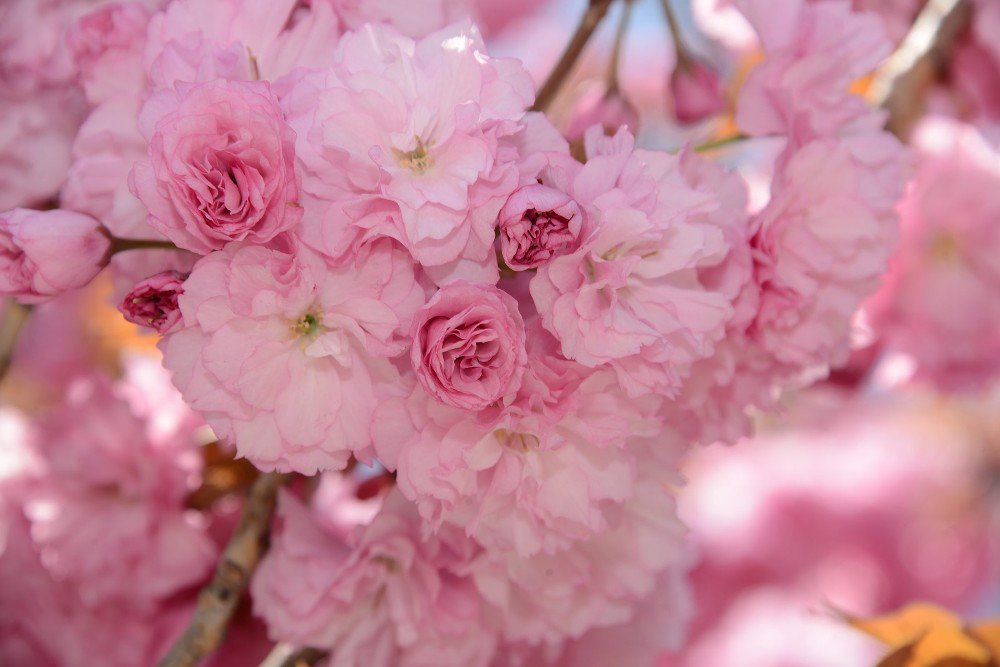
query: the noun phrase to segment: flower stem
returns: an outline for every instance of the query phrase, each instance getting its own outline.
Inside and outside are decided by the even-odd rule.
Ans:
[[[32,310],[31,306],[20,304],[12,299],[8,301],[5,314],[0,324],[0,382],[1,384],[12,363],[14,350],[20,333]]]
[[[133,250],[146,250],[151,249],[174,250],[180,250],[177,246],[168,241],[147,239],[128,239],[113,237],[111,241],[111,254]]]
[[[707,152],[744,141],[751,138],[743,134],[737,134],[717,139],[711,140],[694,146],[693,149],[696,152]]]
[[[551,105],[593,33],[605,16],[613,0],[589,0],[588,6],[575,32],[555,67],[537,93],[536,100],[531,110],[545,112]]]
[[[619,79],[621,66],[621,57],[628,30],[628,26],[632,10],[633,0],[625,0],[618,26],[607,76],[607,80],[606,95],[613,95],[618,93],[620,89],[620,83]]]

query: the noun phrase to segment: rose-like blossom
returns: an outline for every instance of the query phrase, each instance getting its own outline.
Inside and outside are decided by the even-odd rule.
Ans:
[[[442,403],[467,410],[481,410],[517,391],[526,362],[524,327],[516,299],[495,287],[458,282],[447,285],[438,291],[415,317],[413,342],[410,358],[418,379],[429,394]]]
[[[261,468],[306,472],[344,467],[352,453],[362,459],[368,459],[370,416],[383,392],[398,391],[399,375],[387,357],[403,353],[406,344],[403,339],[413,314],[424,302],[423,287],[415,280],[412,261],[389,240],[365,248],[353,264],[333,269],[306,247],[282,248],[233,244],[198,261],[179,298],[184,327],[161,340],[165,366],[174,372],[174,380],[191,406],[202,413],[219,438],[233,443],[239,453]]]
[[[156,93],[145,103],[140,115],[140,129],[149,143],[149,161],[136,164],[131,175],[131,188],[149,211],[148,223],[180,247],[204,254],[221,248],[232,241],[266,242],[296,225],[302,216],[294,164],[294,133],[287,125],[267,82],[237,82],[215,81],[201,84],[178,83],[175,88]]]
[[[567,193],[539,183],[522,187],[513,193],[499,213],[500,248],[506,265],[516,271],[537,268],[557,254],[573,251],[580,235],[583,221],[583,214],[578,204]]]
[[[902,222],[902,239],[884,288],[865,306],[872,329],[888,350],[908,355],[916,365],[916,374],[948,388],[976,388],[992,382],[1000,371],[1000,267],[995,256],[1000,240],[1000,151],[974,128],[934,116],[919,124],[912,139],[920,157],[917,175],[899,206]]]
[[[700,61],[689,58],[680,58],[670,78],[670,87],[674,116],[681,123],[687,124],[699,122],[724,111],[726,107],[722,78],[714,68]]]
[[[590,368],[610,363],[625,390],[634,395],[650,391],[675,393],[692,361],[710,355],[714,345],[723,335],[725,324],[733,311],[729,299],[712,285],[702,282],[701,273],[723,262],[728,250],[726,237],[718,227],[703,218],[720,206],[715,192],[694,190],[679,172],[679,157],[634,149],[634,138],[624,129],[611,139],[594,127],[587,134],[587,162],[575,178],[570,194],[585,207],[593,229],[575,252],[557,257],[541,267],[531,283],[531,294],[546,327],[561,341],[563,354]]]
[[[789,133],[791,129],[808,132],[813,136],[834,136],[840,127],[871,112],[868,103],[858,96],[846,94],[853,82],[873,71],[891,49],[881,20],[876,15],[853,12],[849,0],[835,0],[811,3],[804,0],[788,0],[777,12],[771,0],[740,0],[738,5],[758,34],[766,60],[751,71],[739,94],[736,121],[741,130],[752,136]]]
[[[107,263],[110,252],[110,238],[101,225],[90,216],[65,210],[37,211],[25,209],[16,209],[0,214],[0,293],[13,296],[23,303],[40,303],[69,290],[83,287],[91,281]]]
[[[331,650],[331,667],[421,667],[431,665],[446,667],[487,667],[497,638],[487,626],[480,599],[469,577],[461,572],[475,546],[456,530],[444,537],[421,538],[420,521],[412,506],[395,491],[387,497],[379,514],[354,537],[348,538],[325,523],[286,491],[279,497],[279,517],[284,521],[251,583],[255,612],[266,620],[272,639]]]
[[[293,76],[292,87],[281,99],[298,139],[296,148],[303,174],[305,216],[299,233],[306,243],[340,263],[360,244],[375,236],[389,236],[401,242],[440,285],[458,277],[477,282],[496,282],[498,274],[493,251],[497,213],[518,183],[517,156],[512,137],[523,128],[524,111],[533,97],[531,80],[518,62],[487,57],[479,34],[469,25],[456,25],[416,42],[385,26],[370,24],[343,38],[331,69]]]
[[[119,309],[127,320],[141,326],[150,327],[161,333],[167,333],[180,323],[181,316],[178,304],[178,296],[183,293],[183,282],[186,276],[175,271],[168,271],[156,274],[137,283],[120,304]]]

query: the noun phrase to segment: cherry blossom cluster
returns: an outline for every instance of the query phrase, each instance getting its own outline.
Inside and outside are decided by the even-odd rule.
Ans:
[[[887,266],[897,232],[895,207],[908,173],[905,150],[883,127],[885,117],[849,90],[891,51],[881,20],[840,0],[737,1],[764,56],[740,89],[734,121],[743,135],[774,149],[769,186],[752,197],[747,179],[687,145],[672,152],[641,149],[629,127],[588,126],[572,146],[547,116],[533,110],[535,84],[520,61],[489,56],[469,2],[186,0],[105,3],[13,0],[0,11],[4,27],[38,20],[57,37],[13,34],[11,66],[29,71],[15,105],[44,105],[56,118],[16,135],[52,151],[0,144],[0,181],[7,213],[0,214],[0,292],[36,304],[85,284],[108,265],[125,318],[160,333],[163,361],[187,405],[203,417],[216,436],[261,470],[317,476],[311,492],[282,491],[273,543],[251,586],[254,610],[274,640],[331,651],[330,665],[597,665],[629,646],[638,665],[680,640],[690,606],[685,580],[690,561],[677,513],[678,461],[691,443],[738,439],[749,431],[749,410],[771,408],[781,389],[802,384],[847,359],[852,318]],[[159,601],[205,574],[215,548],[185,518],[160,463],[155,446],[139,459],[108,451],[109,464],[77,463],[90,449],[54,454],[53,484],[33,489],[25,520],[52,576],[80,581],[79,596],[87,604],[130,588]],[[143,539],[113,533],[129,575],[105,580],[110,563],[82,556],[83,525],[126,510],[118,530],[150,530]],[[171,508],[152,517],[103,500],[119,466],[133,466],[123,477],[143,484],[114,491]],[[708,73],[695,72],[674,91],[700,113],[695,87]],[[60,172],[26,185],[17,180],[40,166]],[[61,479],[61,468],[94,470],[95,479]],[[37,164],[8,163],[8,156],[37,156]],[[73,104],[50,104],[51,95],[71,95]]]

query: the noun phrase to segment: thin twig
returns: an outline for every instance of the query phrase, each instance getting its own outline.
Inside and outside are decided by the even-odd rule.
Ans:
[[[707,141],[693,146],[694,152],[706,152],[729,146],[743,141],[749,139],[748,135],[740,134],[733,135]]]
[[[625,0],[616,34],[611,58],[609,62],[609,66],[607,75],[606,96],[619,94],[620,86],[620,80],[621,58],[625,43],[632,10],[633,0]]]
[[[575,32],[555,67],[538,92],[532,110],[537,111],[546,111],[554,100],[561,87],[565,81],[593,33],[605,16],[613,0],[589,0],[588,6]]]
[[[114,237],[111,241],[111,254],[133,250],[157,249],[172,250],[178,250],[179,248],[169,241],[149,239],[127,239]]]
[[[279,643],[258,667],[312,667],[328,655],[328,653],[312,648],[300,648],[284,643]]]
[[[923,114],[923,101],[924,93],[937,76],[945,69],[955,42],[962,31],[967,26],[971,13],[971,2],[967,0],[928,0],[906,37],[891,57],[887,59],[876,75],[871,91],[875,101],[890,113],[886,128],[905,141],[912,128]]]
[[[219,561],[213,579],[200,593],[194,615],[186,631],[159,663],[159,667],[192,667],[222,643],[229,622],[248,586],[252,574],[266,549],[271,521],[275,510],[277,491],[289,478],[288,474],[268,473],[260,476],[249,489],[239,522]]]
[[[1,384],[12,363],[14,350],[20,333],[33,307],[20,304],[10,298],[3,319],[0,323],[0,382]]]

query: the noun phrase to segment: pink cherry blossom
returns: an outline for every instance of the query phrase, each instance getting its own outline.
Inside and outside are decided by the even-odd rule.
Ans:
[[[175,89],[159,92],[146,102],[140,114],[140,129],[149,142],[149,162],[138,163],[131,174],[133,191],[150,211],[148,223],[179,246],[203,254],[223,247],[227,242],[248,239],[262,244],[296,225],[302,216],[294,164],[294,134],[286,124],[269,86],[262,82],[216,82],[192,85],[179,83]]]
[[[490,286],[480,286],[459,282],[447,285],[437,292],[417,314],[414,321],[414,338],[410,356],[417,378],[430,395],[442,403],[467,410],[483,409],[517,391],[526,361],[524,342],[524,325],[515,300],[504,292]]]
[[[504,636],[508,641],[558,644],[568,637],[577,637],[589,629],[621,624],[631,620],[635,605],[653,593],[659,576],[669,568],[684,568],[689,561],[683,542],[684,529],[677,518],[675,504],[665,486],[662,467],[646,464],[640,471],[640,478],[633,483],[631,496],[615,515],[615,522],[603,532],[555,553],[540,553],[527,559],[514,553],[486,552],[473,563],[472,572],[480,593],[503,619]],[[688,615],[685,605],[674,603],[677,615],[670,620],[674,625],[685,621]],[[683,590],[676,590],[671,595],[684,596]]]
[[[179,298],[184,328],[163,338],[164,365],[174,372],[174,380],[190,404],[204,415],[218,437],[235,445],[239,453],[263,469],[294,470],[310,474],[318,470],[343,468],[352,454],[366,460],[370,439],[370,417],[381,395],[393,390],[399,375],[387,358],[405,351],[402,335],[408,330],[412,316],[424,301],[423,288],[415,281],[411,260],[388,240],[359,253],[356,263],[333,269],[307,248],[282,249],[234,244],[199,261],[184,285],[185,292]]]
[[[376,518],[349,538],[329,530],[289,493],[281,495],[279,512],[284,524],[251,583],[256,613],[265,619],[275,639],[332,650],[332,667],[412,667],[435,665],[460,667],[489,665],[496,638],[486,625],[481,603],[471,580],[461,572],[470,544],[456,531],[446,540],[440,537],[422,538],[419,519],[411,505],[396,493],[390,494]]]
[[[145,73],[142,66],[142,55],[147,25],[152,12],[140,2],[119,2],[106,4],[79,19],[67,32],[66,40],[77,68],[80,81],[89,102],[96,104],[120,95],[131,96],[145,84]]]
[[[558,257],[541,267],[531,284],[531,293],[546,328],[560,339],[564,355],[591,368],[609,363],[618,373],[621,384],[631,395],[651,390],[669,394],[676,391],[690,362],[710,354],[733,310],[725,296],[700,283],[699,272],[722,262],[728,251],[726,239],[718,228],[699,219],[719,206],[714,193],[695,190],[683,180],[675,156],[634,149],[632,136],[622,129],[614,138],[604,138],[593,128],[587,135],[588,161],[574,180],[572,193],[594,219],[594,227],[576,252]]]
[[[25,303],[40,303],[69,290],[83,287],[93,279],[107,263],[110,252],[110,238],[98,222],[87,215],[64,210],[38,211],[15,209],[0,215],[0,293],[12,296]]]
[[[144,206],[128,189],[128,176],[134,163],[146,157],[146,142],[137,129],[135,120],[139,106],[137,97],[119,96],[96,107],[80,127],[72,146],[72,163],[60,196],[63,205],[73,210],[89,214],[99,220],[118,238],[165,239],[163,235],[146,224],[147,212]]]
[[[842,141],[815,141],[790,154],[781,165],[772,188],[772,199],[756,219],[757,232],[753,241],[757,279],[761,287],[760,311],[754,323],[752,335],[766,350],[780,361],[802,367],[843,363],[847,359],[851,318],[864,298],[875,289],[884,270],[897,232],[893,203],[902,190],[901,152],[898,142],[883,133],[873,133]]]
[[[919,374],[947,387],[976,387],[992,380],[1000,369],[1000,272],[994,252],[1000,242],[996,223],[1000,210],[1000,152],[973,128],[942,118],[930,118],[919,125],[913,140],[920,153],[919,170],[906,196],[899,204],[903,227],[901,243],[885,287],[866,306],[871,326],[889,349],[911,356]]]
[[[313,0],[313,4],[326,4],[332,7],[347,29],[356,30],[368,23],[386,23],[408,37],[419,39],[444,28],[453,23],[470,17],[473,8],[474,0],[429,0],[416,4],[402,0]]]
[[[112,387],[101,378],[83,380],[71,386],[65,404],[42,421],[37,438],[40,453],[44,455],[45,466],[29,493],[25,508],[44,565],[56,578],[74,581],[83,599],[91,603],[125,599],[140,608],[166,598],[205,577],[214,559],[215,549],[198,520],[186,514],[184,503],[192,477],[200,464],[192,431],[197,422],[169,417],[168,404],[160,403],[157,423],[129,405],[127,386]],[[144,385],[174,397],[162,370],[153,363],[158,374],[145,376]],[[178,416],[191,414],[182,405]]]
[[[758,33],[766,60],[753,69],[740,91],[736,122],[743,131],[752,136],[788,133],[793,127],[817,136],[831,136],[842,126],[869,113],[868,104],[859,97],[846,94],[853,81],[872,72],[891,50],[882,23],[878,16],[853,12],[849,0],[835,0],[811,3],[804,0],[784,2],[779,12],[769,0],[740,0],[737,4]]]
[[[156,274],[137,283],[121,303],[119,309],[127,320],[136,324],[153,328],[160,333],[168,333],[180,323],[181,316],[178,303],[178,296],[183,293],[183,282],[186,276],[175,271],[168,271]]]
[[[550,416],[516,406],[495,417],[476,417],[455,409],[441,409],[418,392],[407,402],[386,403],[375,415],[375,445],[381,460],[397,470],[397,481],[404,494],[415,501],[431,527],[449,522],[460,526],[488,549],[530,556],[542,550],[551,553],[574,540],[583,539],[607,529],[609,520],[603,509],[628,498],[636,472],[624,450],[629,435],[656,433],[655,422],[650,419],[659,403],[654,397],[628,402],[612,395],[616,381],[610,372],[592,375],[569,396],[562,396],[562,414]]]
[[[516,61],[488,58],[477,31],[461,24],[414,42],[385,26],[368,25],[344,37],[330,70],[298,77],[282,102],[298,137],[297,152],[302,163],[305,216],[300,234],[307,244],[340,262],[360,243],[375,236],[391,236],[404,245],[420,264],[435,269],[435,279],[443,283],[454,277],[496,282],[496,267],[492,257],[495,219],[506,198],[518,186],[517,155],[509,139],[522,128],[525,107],[530,104],[532,86],[528,75]],[[456,272],[463,259],[470,274]]]

